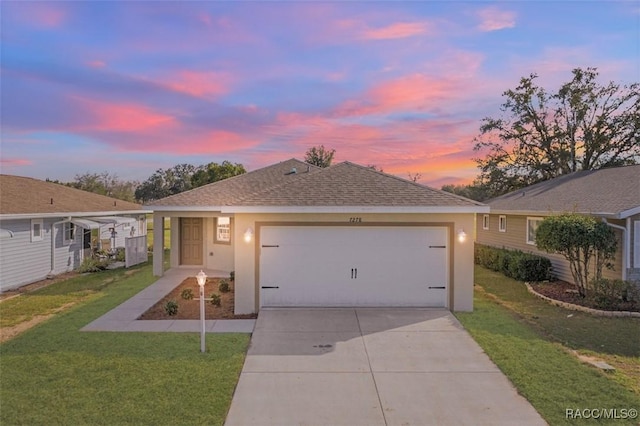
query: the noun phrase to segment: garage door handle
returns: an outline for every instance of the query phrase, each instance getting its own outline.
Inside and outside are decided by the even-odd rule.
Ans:
[[[429,248],[446,248],[446,245],[429,245]]]
[[[263,286],[260,288],[265,289],[277,289],[280,287],[278,286]]]
[[[278,245],[263,245],[260,247],[265,248],[277,248],[280,246]]]
[[[447,287],[443,286],[430,286],[427,288],[432,289],[444,289]]]

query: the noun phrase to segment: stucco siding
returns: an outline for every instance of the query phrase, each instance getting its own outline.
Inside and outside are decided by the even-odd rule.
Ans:
[[[532,253],[546,257],[550,259],[553,267],[553,274],[558,278],[565,281],[573,283],[574,281],[570,271],[569,262],[561,255],[548,253],[537,249],[535,245],[527,244],[527,217],[543,217],[545,216],[538,216],[506,215],[507,225],[506,232],[499,232],[498,223],[500,214],[489,214],[489,230],[483,229],[483,214],[477,215],[477,243],[500,248],[505,248]],[[622,277],[623,261],[623,244],[622,233],[619,229],[614,229],[618,242],[617,250],[613,264],[615,269],[603,269],[603,277],[613,279],[619,279]],[[619,221],[611,220],[608,222],[623,226],[625,221]]]

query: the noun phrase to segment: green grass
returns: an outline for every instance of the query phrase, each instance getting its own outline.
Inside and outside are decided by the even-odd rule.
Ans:
[[[247,334],[207,334],[207,353],[199,353],[199,335],[195,333],[131,333],[79,332],[80,328],[124,301],[156,280],[148,264],[128,276],[120,276],[97,290],[92,284],[84,283],[95,291],[89,300],[83,299],[75,306],[0,346],[0,425],[64,424],[85,425],[116,425],[223,424],[242,366],[249,339]],[[46,288],[46,295],[70,295],[82,290],[83,284],[63,282]]]
[[[476,265],[476,282],[483,289],[476,292],[474,312],[456,314],[465,327],[496,364],[510,379],[522,395],[529,400],[549,424],[582,424],[580,420],[566,418],[566,409],[613,408],[640,409],[640,394],[637,390],[632,371],[605,373],[583,363],[570,353],[567,348],[572,348],[597,356],[618,357],[633,365],[640,363],[638,356],[640,321],[628,318],[622,319],[591,317],[552,306],[528,294],[523,284],[487,270]],[[614,424],[637,424],[637,419],[613,420]],[[607,420],[600,419],[597,424],[607,424]],[[617,336],[609,335],[614,329]],[[593,419],[583,423],[594,423]]]

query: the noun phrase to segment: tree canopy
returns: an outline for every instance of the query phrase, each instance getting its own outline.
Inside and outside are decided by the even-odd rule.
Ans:
[[[475,159],[481,172],[474,185],[483,187],[488,196],[492,197],[571,172],[637,163],[640,159],[640,84],[621,85],[613,82],[603,85],[597,82],[598,73],[595,68],[577,68],[572,71],[573,78],[560,86],[556,92],[550,92],[537,84],[537,74],[522,78],[518,86],[503,93],[505,100],[501,107],[502,117],[496,118],[490,117],[484,118],[474,149],[477,153],[486,155]]]
[[[335,154],[335,149],[326,150],[323,144],[319,146],[315,146],[307,150],[305,154],[305,162],[320,167],[325,168],[330,166],[332,161]]]
[[[247,172],[242,164],[236,163],[235,164],[225,160],[220,164],[212,162],[205,165],[197,166],[189,164],[180,164],[168,169],[159,169],[153,174],[136,189],[135,194],[136,199],[142,202],[147,202],[162,198],[234,176]]]

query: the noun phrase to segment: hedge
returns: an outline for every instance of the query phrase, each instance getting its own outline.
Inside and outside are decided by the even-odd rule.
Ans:
[[[497,272],[501,272],[508,277],[521,281],[538,282],[552,279],[552,266],[550,260],[545,257],[523,252],[519,250],[510,250],[475,244],[475,263]]]

